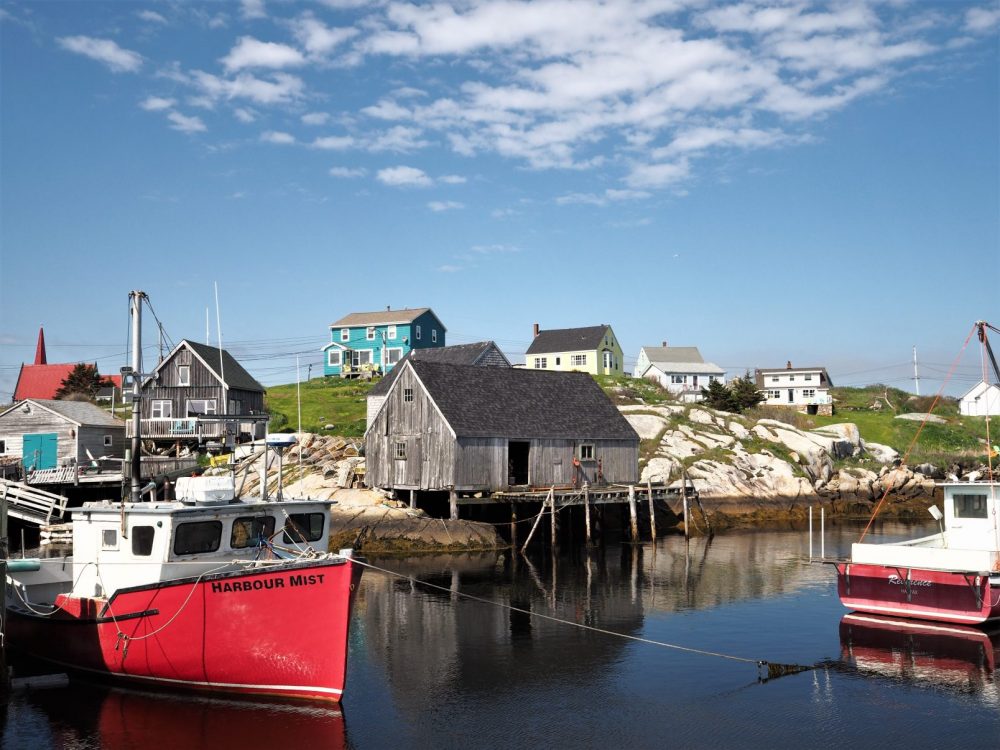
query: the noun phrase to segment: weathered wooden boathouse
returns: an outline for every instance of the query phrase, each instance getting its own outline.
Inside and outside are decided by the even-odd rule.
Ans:
[[[0,455],[20,456],[25,473],[87,464],[100,458],[122,459],[125,448],[125,423],[90,402],[42,399],[26,399],[0,412]]]
[[[448,491],[454,517],[458,498],[463,495],[487,496],[492,493],[541,487],[572,487],[635,484],[638,480],[639,437],[589,374],[540,371],[516,368],[461,366],[416,359],[404,362],[365,435],[368,486],[401,492]]]

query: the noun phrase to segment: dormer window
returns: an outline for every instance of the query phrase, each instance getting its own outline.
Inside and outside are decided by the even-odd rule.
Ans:
[[[178,368],[178,385],[183,386],[190,386],[190,365],[180,365]]]

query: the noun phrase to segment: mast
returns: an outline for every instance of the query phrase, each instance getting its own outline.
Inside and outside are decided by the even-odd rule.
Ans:
[[[918,369],[917,356],[917,350],[915,344],[913,347],[913,364],[914,374],[913,378],[915,382],[915,395],[919,397],[920,395],[920,382]]]
[[[131,444],[131,471],[130,494],[131,502],[135,503],[140,501],[141,443],[140,431],[141,417],[141,403],[140,399],[141,377],[141,309],[142,301],[146,296],[144,292],[136,290],[129,293],[132,324],[132,354],[131,358],[132,378],[132,419],[133,425]]]

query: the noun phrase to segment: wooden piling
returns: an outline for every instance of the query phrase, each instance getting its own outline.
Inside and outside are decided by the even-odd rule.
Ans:
[[[589,502],[589,484],[584,484],[583,491],[584,502],[586,546],[589,548],[592,544],[591,533],[591,524]]]
[[[450,520],[458,520],[459,516],[458,509],[458,502],[457,504],[458,496],[457,492],[453,489],[449,491],[450,507]]]
[[[409,491],[409,505],[410,509],[416,509],[416,494],[415,490],[411,489]]]
[[[639,542],[639,538],[637,518],[635,496],[635,489],[634,485],[629,485],[628,501],[630,516],[630,526],[631,540],[634,544]]]
[[[684,530],[685,538],[690,537],[690,523],[687,496],[687,491],[686,474],[682,473],[682,485],[681,489],[682,501],[682,509],[684,521]]]
[[[650,523],[651,539],[655,542],[657,537],[656,530],[655,513],[651,480],[647,479],[648,505],[649,503]]]
[[[550,489],[549,496],[551,523],[551,547],[553,551],[557,548],[557,524],[555,502],[554,487]]]
[[[511,549],[517,549],[517,526],[518,522],[517,513],[517,506],[515,503],[511,503],[511,520],[510,527]]]
[[[548,496],[542,504],[538,514],[525,542],[521,550],[522,553],[526,552],[528,546],[536,530],[539,525],[544,514],[545,508],[548,501]]]

